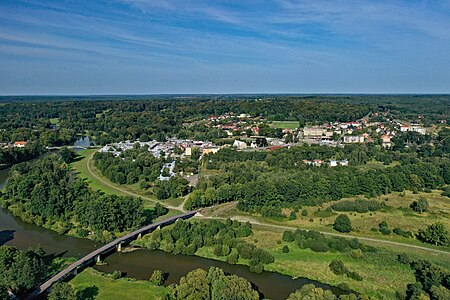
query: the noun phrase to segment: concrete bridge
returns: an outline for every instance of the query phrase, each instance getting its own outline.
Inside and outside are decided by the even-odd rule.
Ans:
[[[173,223],[179,219],[187,219],[193,216],[198,212],[193,211],[192,212],[188,212],[178,215],[150,224],[123,236],[111,242],[92,252],[70,265],[65,269],[46,281],[30,294],[26,299],[27,300],[35,299],[43,293],[49,290],[54,283],[64,280],[68,276],[77,274],[79,268],[83,268],[94,262],[101,262],[102,255],[105,257],[113,252],[122,250],[122,245],[127,244],[133,240],[161,226],[165,226]]]

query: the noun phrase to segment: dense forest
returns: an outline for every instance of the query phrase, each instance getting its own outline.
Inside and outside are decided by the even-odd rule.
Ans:
[[[238,208],[243,211],[256,212],[266,216],[281,216],[281,207],[299,208],[304,205],[315,205],[347,197],[362,195],[372,197],[392,192],[428,190],[437,188],[450,183],[450,161],[447,153],[439,152],[440,156],[433,156],[438,153],[432,151],[428,152],[426,157],[418,151],[412,152],[388,151],[369,146],[347,146],[343,148],[335,148],[323,146],[310,146],[307,145],[269,152],[241,152],[231,149],[222,149],[218,153],[209,155],[204,160],[204,164],[207,169],[220,171],[213,175],[200,177],[199,185],[189,197],[186,207],[191,209],[231,201],[239,201]],[[350,166],[330,168],[326,166],[319,167],[309,166],[303,163],[304,159],[319,159],[326,160],[331,158],[346,159],[350,161]],[[399,164],[372,169],[363,167],[368,161],[377,159],[389,163],[397,160]]]
[[[425,123],[433,124],[450,118],[448,96],[291,96],[283,96],[203,96],[186,98],[180,97],[127,97],[123,98],[111,97],[34,98],[2,97],[0,101],[0,142],[11,142],[24,140],[35,141],[39,140],[42,146],[55,146],[69,143],[74,140],[77,134],[88,135],[101,145],[111,142],[138,138],[144,134],[158,140],[164,139],[166,135],[177,135],[181,138],[207,139],[212,140],[218,136],[217,129],[208,128],[184,127],[185,123],[201,119],[213,115],[218,115],[229,112],[242,113],[263,117],[270,121],[277,120],[301,121],[305,123],[321,123],[329,121],[353,121],[373,112],[389,111],[390,117],[400,119],[404,118],[414,120],[419,114]]]
[[[99,192],[92,191],[84,180],[78,178],[65,162],[56,155],[51,155],[37,161],[18,164],[13,167],[3,197],[3,206],[26,221],[55,230],[62,234],[69,232],[81,236],[87,236],[89,231],[94,233],[91,237],[104,241],[112,240],[114,233],[122,232],[131,229],[149,221],[148,216],[153,214],[144,211],[141,199],[116,195],[105,195]]]
[[[144,137],[162,141],[168,136],[176,136],[182,139],[209,140],[220,144],[227,134],[214,127],[199,126],[196,122],[209,116],[232,112],[237,115],[242,113],[264,118],[269,121],[298,121],[302,124],[320,124],[326,122],[339,121],[344,122],[359,119],[371,112],[387,113],[387,118],[393,119],[419,121],[426,125],[437,124],[442,121],[450,121],[449,103],[450,97],[435,95],[372,96],[356,95],[320,95],[316,96],[264,95],[207,95],[203,96],[122,96],[74,97],[0,97],[0,143],[13,143],[17,141],[33,141],[23,149],[6,147],[0,150],[0,165],[20,162],[38,156],[45,147],[69,145],[80,135],[89,136],[97,145],[126,140],[133,140]],[[262,130],[276,130],[267,126],[262,126]]]
[[[11,291],[18,296],[22,296],[27,292],[36,287],[48,274],[48,266],[45,261],[44,252],[41,248],[31,249],[27,251],[23,251],[11,246],[0,246],[0,299],[8,299],[7,290]]]

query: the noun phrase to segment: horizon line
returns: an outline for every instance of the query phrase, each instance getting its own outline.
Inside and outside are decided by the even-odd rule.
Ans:
[[[0,94],[0,97],[130,97],[137,96],[141,97],[150,96],[221,96],[226,95],[247,96],[270,95],[276,96],[277,95],[291,95],[293,96],[298,95],[303,96],[318,95],[338,96],[355,95],[380,95],[384,96],[393,95],[442,95],[446,96],[450,95],[450,92],[394,92],[390,93],[386,92],[354,92],[344,93],[340,92],[336,93],[325,92],[325,93],[281,92],[259,92],[253,93],[136,93],[124,94],[126,93],[109,94],[105,93],[93,94],[88,93],[84,94],[9,94]]]

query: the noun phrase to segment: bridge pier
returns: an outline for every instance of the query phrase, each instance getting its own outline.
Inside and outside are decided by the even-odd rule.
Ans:
[[[38,287],[29,295],[24,299],[29,300],[33,300],[40,295],[45,292],[51,291],[51,288],[53,284],[65,279],[70,274],[76,275],[78,272],[78,268],[82,269],[93,262],[100,264],[102,262],[101,257],[102,253],[105,257],[112,253],[116,245],[118,251],[122,251],[122,243],[127,243],[137,236],[140,238],[146,233],[151,232],[156,226],[158,230],[167,225],[173,224],[175,220],[180,218],[185,219],[193,216],[196,212],[192,212],[187,212],[180,215],[171,217],[165,220],[156,222],[156,223],[145,226],[127,235],[126,238],[120,238],[108,244],[103,246],[80,259],[69,268],[66,268],[43,283]]]

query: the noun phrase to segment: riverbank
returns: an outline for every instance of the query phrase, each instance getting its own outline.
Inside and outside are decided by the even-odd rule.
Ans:
[[[276,258],[276,262],[265,267],[269,270],[294,277],[305,277],[332,285],[337,285],[344,282],[353,290],[377,298],[396,298],[396,291],[405,291],[406,285],[415,281],[413,274],[409,267],[400,264],[397,260],[397,255],[404,252],[413,259],[424,259],[429,260],[445,268],[450,270],[450,256],[441,252],[445,249],[420,243],[413,239],[408,240],[392,236],[388,237],[368,238],[364,236],[360,237],[361,231],[353,235],[343,235],[349,238],[360,238],[363,243],[379,248],[379,252],[375,254],[368,254],[356,259],[351,257],[349,253],[345,254],[329,252],[323,253],[314,252],[308,249],[299,249],[295,244],[288,245],[291,250],[288,255],[281,252],[284,243],[277,244],[281,239],[281,232],[289,228],[294,231],[298,227],[325,231],[322,233],[338,235],[326,226],[322,226],[321,216],[316,216],[311,208],[305,222],[300,216],[296,221],[284,222],[252,216],[241,221],[249,221],[259,228],[256,239],[260,244],[265,244],[265,248]],[[362,274],[365,279],[361,282],[334,275],[329,269],[328,265],[334,259],[342,259],[350,269]],[[226,257],[216,257],[211,250],[201,248],[196,254],[197,256],[224,261]],[[230,212],[226,210],[211,218],[218,218],[229,217],[239,219],[243,214],[231,209]],[[316,218],[318,222],[310,223],[311,217]],[[396,204],[395,198],[389,201]],[[291,225],[286,228],[281,225]],[[117,189],[124,189],[121,185]],[[239,261],[242,265],[247,263]]]
[[[81,293],[83,299],[110,300],[110,299],[139,300],[155,299],[156,300],[167,299],[169,293],[167,287],[156,286],[148,281],[125,278],[114,279],[111,275],[103,273],[92,268],[88,268],[84,270],[69,282]]]
[[[275,272],[279,274],[287,275],[292,278],[306,278],[333,286],[342,287],[343,282],[349,289],[376,299],[394,299],[398,291],[406,290],[407,285],[415,281],[413,273],[409,266],[400,263],[397,259],[399,252],[377,247],[377,252],[356,252],[352,251],[340,252],[333,250],[322,252],[316,252],[310,249],[302,249],[294,242],[282,242],[282,230],[275,228],[266,228],[259,226],[253,226],[253,233],[250,237],[238,239],[252,244],[269,252],[275,259],[274,263],[263,265],[266,271]],[[336,259],[341,260],[351,270],[356,272],[362,276],[363,280],[359,281],[336,275],[330,270],[329,263]],[[406,251],[407,255],[414,260],[424,259],[432,262],[446,269],[450,269],[450,261],[444,259],[440,256],[430,256],[427,252],[415,251]],[[195,252],[195,256],[216,260],[225,263],[227,257],[214,255],[214,246],[206,246],[200,248]],[[150,241],[148,235],[132,244],[146,247]],[[239,258],[237,265],[250,266],[250,260]],[[283,249],[287,245],[289,253],[284,253]]]

